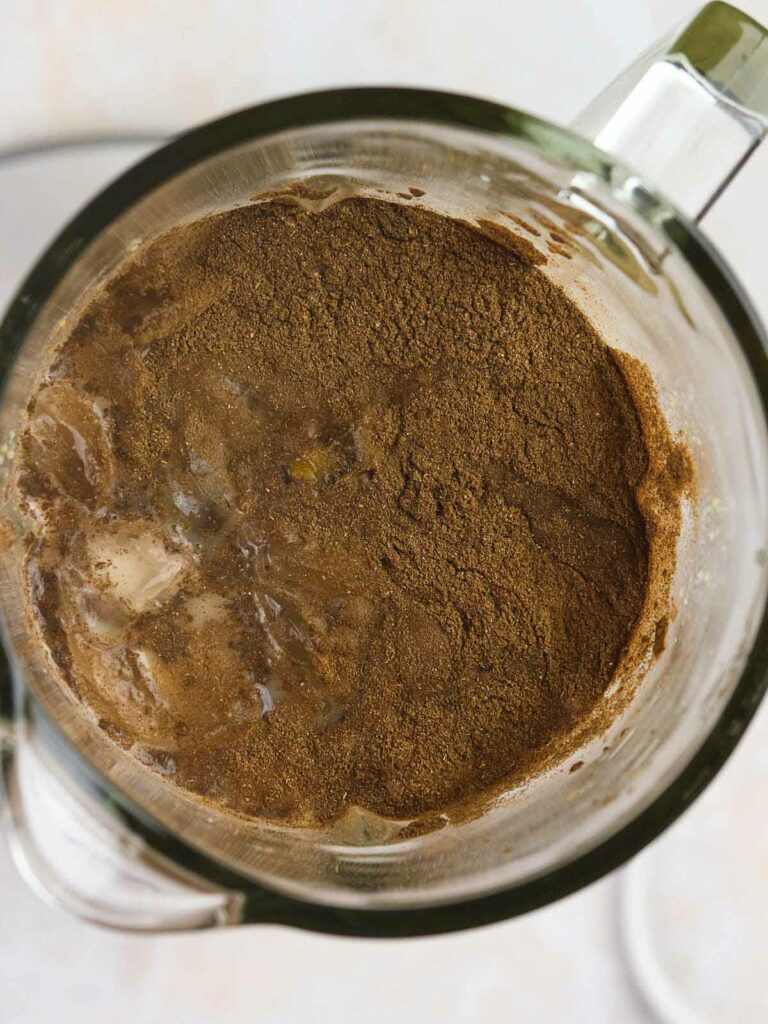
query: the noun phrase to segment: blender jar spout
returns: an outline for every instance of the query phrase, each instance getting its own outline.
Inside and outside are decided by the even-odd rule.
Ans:
[[[750,17],[727,3],[716,2],[706,5],[691,21],[656,45],[610,85],[576,119],[572,128],[624,163],[658,189],[692,220],[700,220],[768,133],[768,32]],[[630,187],[643,190],[639,178]]]

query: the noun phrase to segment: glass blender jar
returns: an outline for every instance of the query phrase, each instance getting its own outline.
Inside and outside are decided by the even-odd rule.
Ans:
[[[543,270],[583,309],[610,344],[640,359],[651,369],[671,430],[684,433],[696,466],[697,494],[687,509],[672,596],[679,613],[670,624],[666,647],[610,729],[551,771],[498,799],[482,817],[403,841],[365,814],[347,830],[306,830],[235,818],[164,781],[108,739],[55,676],[27,615],[21,579],[28,525],[4,486],[0,602],[8,666],[0,691],[5,783],[16,859],[34,884],[81,916],[120,928],[157,930],[272,921],[341,934],[391,936],[444,932],[513,916],[558,898],[596,879],[633,855],[679,815],[717,772],[744,730],[768,683],[768,485],[768,352],[764,332],[729,270],[695,225],[768,128],[768,44],[763,28],[727,4],[713,3],[615,82],[568,131],[514,110],[462,96],[408,89],[350,89],[304,95],[248,109],[194,130],[144,159],[97,196],[58,236],[23,283],[0,328],[3,386],[0,410],[0,472],[7,484],[27,403],[55,348],[92,289],[141,245],[180,224],[249,202],[254,195],[299,182],[342,195],[422,189],[426,206],[448,215],[516,224],[547,260]]]

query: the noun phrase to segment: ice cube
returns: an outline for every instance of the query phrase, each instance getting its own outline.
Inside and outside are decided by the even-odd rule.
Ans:
[[[58,490],[68,496],[91,506],[101,504],[111,491],[114,478],[114,466],[106,417],[96,402],[68,383],[57,381],[42,389],[37,396],[30,418],[28,437],[30,459],[37,472]]]
[[[275,706],[275,699],[269,686],[264,684],[257,683],[256,687],[261,703],[261,716],[263,717],[273,711]]]
[[[140,690],[144,692],[157,707],[168,707],[167,688],[164,684],[163,675],[166,668],[161,660],[150,651],[139,648],[129,653],[137,670],[138,676],[136,680]]]
[[[120,523],[97,529],[86,541],[95,585],[103,592],[117,599],[132,613],[141,614],[152,609],[173,596],[189,568],[189,557],[180,551],[171,550],[156,530],[144,523]]]
[[[80,587],[72,587],[74,600],[80,611],[84,624],[95,642],[109,645],[117,643],[121,640],[130,621],[130,615],[124,604],[112,595],[103,593],[94,587],[85,584]]]
[[[68,623],[65,616],[62,624],[68,627],[68,645],[71,662],[72,677],[85,704],[138,740],[172,748],[176,744],[173,731],[175,722],[163,693],[153,686],[142,672],[133,654],[121,646],[103,647],[94,646],[78,629],[76,622]]]
[[[218,593],[212,591],[208,591],[188,599],[184,607],[189,616],[191,629],[198,629],[213,623],[225,623],[230,616],[226,599]]]
[[[226,494],[211,498],[205,491],[214,491],[215,487],[206,487],[200,483],[197,493],[182,490],[176,485],[172,485],[171,494],[173,503],[183,518],[180,533],[196,544],[204,544],[206,540],[216,537],[221,531],[225,530],[230,519],[230,499]]]

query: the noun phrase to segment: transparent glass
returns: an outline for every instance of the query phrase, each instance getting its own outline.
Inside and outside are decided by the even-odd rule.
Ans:
[[[622,74],[578,116],[573,128],[628,164],[646,180],[662,186],[665,195],[692,219],[700,219],[764,138],[768,125],[768,40],[764,28],[747,15],[726,3],[717,2],[706,5],[683,29],[672,32]],[[644,183],[638,178],[631,186],[642,189]]]
[[[114,898],[101,919],[129,927],[190,927],[239,921],[277,921],[348,934],[399,935],[451,930],[520,913],[585,885],[631,856],[679,814],[717,771],[743,731],[765,689],[768,630],[765,615],[768,527],[766,399],[768,375],[764,334],[734,280],[696,228],[649,183],[574,134],[516,111],[464,97],[410,90],[370,89],[312,94],[253,108],[191,132],[138,164],[97,197],[58,237],[24,283],[0,330],[5,376],[0,421],[0,473],[8,474],[25,407],[53,352],[91,289],[140,245],[176,225],[248,202],[254,195],[300,181],[340,196],[424,190],[423,198],[408,200],[452,216],[492,220],[524,234],[547,258],[543,270],[577,302],[611,344],[648,364],[672,430],[684,433],[695,463],[699,489],[688,507],[672,594],[678,611],[670,626],[666,650],[637,686],[631,703],[605,734],[544,775],[499,797],[482,817],[406,841],[366,816],[336,832],[299,830],[234,818],[159,779],[109,740],[54,677],[23,609],[21,572],[25,537],[30,528],[5,492],[2,515],[9,521],[0,567],[0,601],[12,679],[5,696],[17,754],[7,759],[7,779],[18,830],[27,830],[31,872],[41,846],[59,841],[35,808],[34,787],[22,785],[20,748],[37,762],[37,777],[65,787],[108,849],[125,851],[124,874],[145,878],[158,869],[174,892],[142,915],[129,913],[131,902]],[[58,887],[57,898],[99,920],[98,899],[76,872]],[[181,909],[187,885],[190,913]]]

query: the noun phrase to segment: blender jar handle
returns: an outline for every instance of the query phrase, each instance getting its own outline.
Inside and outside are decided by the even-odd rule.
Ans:
[[[693,220],[701,219],[768,132],[768,32],[750,17],[725,2],[708,3],[683,29],[672,33],[632,65],[586,108],[573,124],[574,129],[642,175]]]

